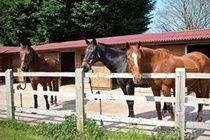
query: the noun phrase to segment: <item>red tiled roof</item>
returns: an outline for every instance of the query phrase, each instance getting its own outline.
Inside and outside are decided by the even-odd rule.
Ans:
[[[142,41],[144,43],[159,43],[178,42],[188,41],[203,40],[210,40],[210,29],[204,29],[200,30],[195,30],[176,32],[154,33],[150,34],[145,34],[129,35],[112,37],[98,38],[97,41],[103,43],[113,45],[121,44],[125,44],[126,42],[130,42],[134,43],[140,41]],[[82,48],[86,46],[86,44],[84,40],[79,40],[77,41],[72,41],[57,43],[52,43],[41,45],[33,46],[33,48],[37,51],[51,51],[55,50],[55,51],[59,50],[77,48]],[[0,47],[0,54],[3,53],[15,53],[19,52],[19,47]]]
[[[20,48],[18,47],[0,47],[0,54],[4,54],[15,53],[19,52]]]
[[[99,42],[101,42],[109,44],[123,44],[127,42],[131,42],[135,43],[139,41],[143,42],[144,43],[156,43],[173,42],[185,41],[198,40],[210,40],[210,29],[204,29],[202,30],[196,30],[177,32],[171,32],[159,33],[145,34],[131,35],[114,37],[106,38],[100,38],[96,40]]]

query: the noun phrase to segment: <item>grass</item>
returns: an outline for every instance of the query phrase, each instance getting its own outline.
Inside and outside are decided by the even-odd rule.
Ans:
[[[151,140],[152,138],[151,136],[142,131],[133,130],[129,130],[129,131],[125,133],[119,132],[107,132],[105,135],[104,140],[106,139],[109,140]]]
[[[0,123],[0,139],[3,140],[47,140],[47,138],[43,136],[39,136],[32,132],[34,131],[33,126],[31,126],[22,122],[21,122],[14,120],[1,120]]]
[[[16,130],[8,128],[0,128],[0,136],[1,140],[46,140],[48,139],[43,136],[39,136],[32,134],[29,132],[25,132],[21,130]]]
[[[81,133],[77,132],[76,127],[76,117],[74,116],[67,116],[63,122],[61,123],[43,123],[36,125],[30,125],[23,122],[18,121],[14,120],[0,120],[0,139],[3,140],[178,140],[179,138],[179,131],[177,130],[173,130],[168,132],[159,131],[155,134],[153,134],[149,135],[144,132],[140,130],[138,130],[132,129],[125,133],[126,132],[114,131],[108,131],[98,126],[94,121],[90,120],[86,120],[84,129],[84,133]]]

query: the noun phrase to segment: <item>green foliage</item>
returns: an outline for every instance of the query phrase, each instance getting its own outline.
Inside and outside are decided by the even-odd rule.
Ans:
[[[129,130],[129,131],[125,133],[126,132],[107,132],[104,138],[104,140],[152,140],[152,137],[146,134],[145,132],[136,130]]]
[[[97,140],[100,140],[103,136],[104,138],[104,134],[105,130],[97,125],[95,121],[90,120],[86,120],[88,121],[85,121],[85,125],[84,130],[84,132],[85,130],[84,135],[86,135],[86,138]]]
[[[72,18],[73,22],[74,22],[79,26],[85,28],[90,29],[95,25],[95,21],[97,18],[96,16],[104,12],[105,10],[106,9],[102,7],[98,2],[99,1],[92,1],[92,2],[88,0],[82,0],[84,1],[76,2],[74,3],[74,7],[72,9],[72,14],[73,20]]]
[[[76,117],[73,115],[70,116],[66,116],[65,119],[66,120],[61,123],[56,123],[58,124],[52,123],[45,123],[39,124],[36,128],[36,132],[38,135],[42,135],[47,137],[51,139],[65,140],[69,139],[74,140],[91,140],[89,139],[97,140],[102,138],[103,136],[103,129],[102,129],[93,121],[89,120],[85,122],[84,133],[78,133],[76,127]]]
[[[18,138],[23,139],[35,139],[34,136],[40,136],[35,138],[38,140],[43,140],[47,138],[51,140],[65,140],[69,139],[74,140],[176,140],[180,139],[180,135],[178,130],[165,131],[157,130],[157,132],[150,135],[140,130],[138,130],[132,129],[127,131],[129,132],[113,131],[109,131],[102,128],[97,125],[94,121],[90,120],[86,120],[85,123],[84,131],[83,133],[79,133],[76,128],[76,117],[73,115],[69,116],[66,116],[64,121],[61,123],[43,123],[36,125],[31,125],[18,121],[14,120],[10,120],[0,121],[0,137],[4,135],[4,138],[7,139],[12,138],[7,135],[10,135],[18,139]],[[189,133],[186,138],[189,139],[195,139],[195,135],[193,135]]]
[[[150,13],[154,6],[155,0],[117,0],[113,1],[97,0],[73,0],[69,1],[63,0],[42,0],[38,1],[34,0],[1,0],[0,3],[0,43],[7,45],[18,45],[22,42],[27,38],[31,38],[32,44],[38,44],[42,43],[63,41],[81,39],[85,37],[89,38],[94,37],[112,36],[117,35],[131,34],[142,33],[148,29],[147,25],[150,23],[151,15]]]
[[[150,23],[151,15],[150,13],[153,9],[154,4],[154,0],[117,0],[113,1],[95,0],[91,1],[87,0],[83,0],[75,3],[73,8],[72,9],[72,19],[75,24],[79,26],[82,31],[86,33],[84,34],[89,37],[96,36],[94,37],[107,36],[121,35],[130,34],[134,34],[141,33],[147,30],[148,29],[147,25]]]
[[[65,17],[63,16],[63,12],[65,9],[65,3],[61,0],[45,0],[47,1],[43,1],[37,12],[35,13],[36,17],[39,22],[38,26],[37,24],[37,28],[36,35],[32,38],[32,42],[35,43],[46,42],[59,41],[60,35],[61,37],[63,33],[65,28]]]
[[[62,140],[73,139],[77,138],[76,121],[76,120],[75,116],[67,116],[66,118],[65,116],[65,121],[59,124],[60,123],[55,124],[51,123],[43,123],[37,126],[36,133],[39,135],[43,135],[51,139],[57,139]]]
[[[30,0],[13,0],[9,1],[3,0],[4,1],[0,1],[0,5],[2,12],[1,14],[0,12],[0,19],[1,17],[0,23],[2,30],[0,38],[1,38],[2,43],[8,45],[12,44],[17,45],[28,37],[31,37],[35,35],[36,28],[37,22],[36,17],[35,19],[34,14],[37,10],[38,5],[39,3],[38,2],[34,2]]]
[[[176,129],[172,131],[167,132],[169,131],[166,131],[166,132],[159,130],[158,129],[157,134],[153,134],[153,140],[179,140],[180,138],[180,134],[178,130]]]

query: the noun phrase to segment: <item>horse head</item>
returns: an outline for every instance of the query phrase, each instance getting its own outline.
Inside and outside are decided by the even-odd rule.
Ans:
[[[20,55],[21,63],[20,67],[22,71],[29,71],[29,67],[32,61],[32,53],[31,49],[32,51],[31,44],[29,43],[24,44],[26,43],[24,43],[19,46],[21,46]]]
[[[85,42],[86,40],[87,47],[85,51],[85,55],[83,59],[83,61],[81,67],[84,68],[85,73],[86,72],[90,70],[92,65],[93,65],[98,61],[100,57],[99,52],[98,44],[95,39],[95,37],[90,43],[86,38]]]
[[[141,75],[139,67],[140,63],[141,57],[142,56],[140,50],[141,43],[140,42],[136,45],[131,45],[128,43],[126,43],[126,47],[127,51],[126,53],[127,59],[128,67],[133,76],[133,80],[135,84],[137,84],[141,82]]]

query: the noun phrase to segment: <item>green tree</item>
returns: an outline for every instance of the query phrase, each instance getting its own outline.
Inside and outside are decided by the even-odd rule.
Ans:
[[[151,21],[152,15],[150,14],[151,10],[153,10],[155,2],[154,0],[113,0],[115,1],[109,0],[92,0],[94,1],[87,0],[83,0],[75,3],[73,8],[72,9],[72,19],[75,24],[78,25],[85,35],[89,37],[93,36],[97,37],[108,36],[118,35],[133,34],[141,33],[149,29],[147,26]]]
[[[38,10],[35,14],[36,14],[36,17],[39,22],[38,26],[37,24],[37,29],[36,34],[32,40],[32,42],[38,43],[43,42],[48,42],[59,41],[64,31],[65,18],[63,16],[63,12],[65,8],[65,3],[61,0],[45,0],[47,1],[43,1],[41,6],[40,6]]]
[[[1,35],[0,39],[4,45],[17,45],[24,40],[29,37],[33,37],[35,35],[37,22],[38,22],[35,17],[34,14],[37,10],[38,5],[39,3],[31,1],[32,0],[15,0],[7,1],[5,0],[0,2],[1,11],[0,18],[1,31],[2,31],[0,35]]]
[[[150,12],[153,8],[155,0],[116,0],[114,1],[108,0],[43,0],[0,0],[0,43],[7,45],[17,45],[25,40],[25,39],[30,38],[32,42],[32,44],[36,44],[52,42],[56,42],[81,39],[85,37],[89,38],[94,37],[99,37],[119,35],[130,34],[142,33],[148,29],[147,25],[150,23],[152,16]]]

